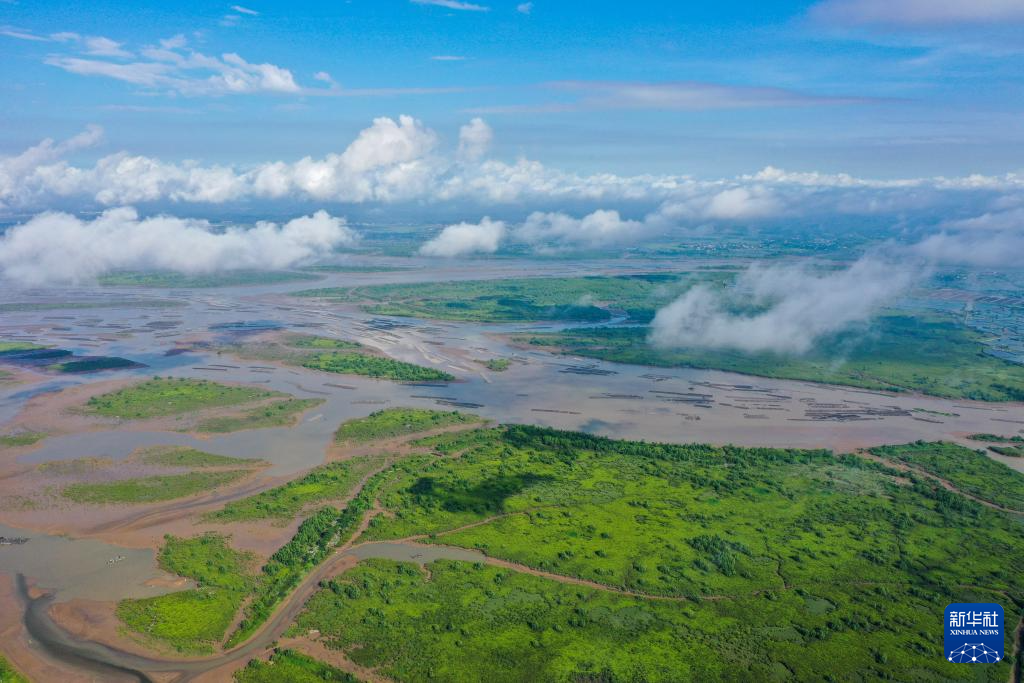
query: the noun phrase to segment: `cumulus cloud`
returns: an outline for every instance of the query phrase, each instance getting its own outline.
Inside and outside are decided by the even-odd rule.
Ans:
[[[485,217],[477,224],[463,222],[445,227],[439,235],[423,245],[420,250],[422,255],[442,257],[453,257],[479,253],[493,253],[497,251],[506,233],[505,223],[501,221],[492,221],[489,217]]]
[[[493,132],[489,125],[478,116],[460,128],[457,154],[458,158],[464,161],[477,161],[486,154],[493,139]]]
[[[657,313],[652,323],[650,341],[654,345],[663,348],[693,347],[734,349],[746,352],[770,352],[784,354],[805,354],[822,337],[842,331],[853,325],[866,322],[883,306],[901,294],[920,274],[919,268],[889,262],[873,256],[866,256],[844,270],[817,272],[805,264],[793,266],[754,266],[741,276],[734,290],[719,290],[703,285],[694,287]],[[740,302],[754,305],[758,310],[752,313],[734,312]]]
[[[535,212],[529,215],[525,222],[515,233],[517,239],[532,245],[538,249],[581,247],[602,247],[638,241],[646,230],[643,222],[622,219],[618,211],[610,210],[598,210],[580,218],[576,218],[561,212]]]
[[[337,248],[353,245],[359,237],[342,219],[321,211],[283,223],[259,222],[250,228],[232,227],[218,232],[207,221],[163,216],[141,218],[133,207],[109,209],[89,222],[67,213],[46,212],[8,230],[0,239],[0,271],[5,279],[27,286],[86,282],[107,271],[118,269],[157,269],[196,273],[243,268],[281,269],[327,254]]]
[[[810,16],[822,21],[843,25],[880,25],[914,27],[925,27],[939,25],[975,24],[1024,21],[1024,5],[1018,0],[826,0],[812,7]]]

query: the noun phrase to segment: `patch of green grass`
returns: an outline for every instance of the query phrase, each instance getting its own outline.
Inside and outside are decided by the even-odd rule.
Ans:
[[[441,411],[413,408],[389,408],[371,413],[368,417],[346,421],[335,431],[335,441],[340,442],[353,442],[362,443],[412,434],[459,424],[469,424],[481,422],[481,418],[475,415],[453,411]]]
[[[512,362],[506,358],[493,358],[481,363],[489,370],[497,372],[502,372],[508,369]]]
[[[628,312],[636,319],[649,320],[654,310],[684,291],[697,279],[709,280],[720,276],[712,273],[689,274],[656,273],[612,277],[604,276],[573,278],[534,278],[381,285],[347,288],[325,288],[298,292],[296,296],[317,297],[346,302],[361,302],[365,311],[376,314],[454,320],[489,322],[561,320],[602,321],[611,318],[610,307]]]
[[[950,482],[960,490],[981,499],[1013,510],[1024,511],[1024,475],[989,457],[980,452],[947,442],[917,442],[896,446],[884,446],[871,449],[872,454],[901,461]]]
[[[68,361],[47,366],[48,370],[65,374],[85,373],[128,368],[140,367],[142,365],[128,359],[117,357],[97,357]]]
[[[184,302],[171,299],[114,299],[102,301],[38,302],[8,303],[0,304],[0,313],[67,310],[82,310],[108,308],[172,308],[184,306]]]
[[[50,347],[29,342],[17,341],[0,341],[0,355],[22,352],[23,351],[42,350]]]
[[[29,683],[27,678],[23,676],[0,654],[0,683]]]
[[[23,431],[10,434],[0,435],[0,447],[9,448],[23,447],[35,444],[47,436],[45,432]]]
[[[1019,435],[1007,436],[986,433],[970,434],[967,438],[971,440],[993,443],[1024,443],[1024,436]]]
[[[318,354],[308,357],[301,363],[303,367],[321,371],[342,374],[350,374],[399,381],[453,381],[455,377],[446,372],[384,357],[366,355],[358,353],[335,353]]]
[[[230,386],[206,380],[157,377],[122,389],[90,398],[86,404],[86,411],[102,416],[129,419],[141,419],[186,413],[209,408],[238,405],[274,397],[283,397],[283,393],[243,386]]]
[[[372,462],[368,459],[355,459],[347,461],[330,463],[316,468],[304,476],[280,486],[227,504],[222,509],[207,514],[203,519],[213,522],[248,522],[269,519],[285,522],[290,521],[311,505],[344,498],[360,478],[372,468]]]
[[[844,332],[821,340],[815,349],[804,355],[783,355],[771,353],[748,353],[735,350],[693,348],[657,349],[648,342],[649,329],[644,327],[591,328],[517,337],[515,341],[558,350],[568,354],[631,364],[723,370],[771,378],[802,380],[890,391],[914,391],[943,397],[993,401],[1024,400],[1024,367],[986,354],[978,333],[950,318],[884,315],[874,319],[869,334],[862,330]]]
[[[1010,457],[1024,457],[1024,446],[990,446],[989,449],[996,453]]]
[[[119,272],[102,275],[98,280],[102,286],[169,288],[208,288],[274,284],[319,279],[314,275],[300,272],[284,271],[235,270],[208,274],[192,275],[170,271]]]
[[[229,470],[231,471],[193,472],[182,474],[153,476],[95,483],[78,483],[67,486],[62,491],[63,496],[75,502],[95,504],[137,504],[157,502],[186,497],[209,491],[231,483],[249,474],[247,470]]]
[[[285,426],[290,426],[294,424],[302,413],[325,402],[324,399],[308,399],[286,398],[266,405],[253,408],[237,416],[226,416],[207,419],[200,422],[195,428],[196,432],[213,433],[225,433],[244,430]]]
[[[357,663],[398,681],[529,680],[605,681],[754,680],[858,680],[885,676],[897,680],[1006,680],[1012,662],[974,670],[945,662],[933,626],[948,601],[996,601],[1006,605],[1015,624],[1024,600],[1024,529],[1015,517],[982,506],[921,476],[907,484],[899,471],[878,462],[821,451],[658,444],[623,441],[527,426],[511,426],[427,439],[438,452],[460,452],[460,457],[415,456],[386,473],[375,496],[390,514],[375,517],[362,541],[427,534],[427,542],[471,548],[556,575],[596,582],[610,591],[568,584],[480,563],[434,562],[428,580],[417,566],[367,560],[333,581],[309,601],[297,628],[315,628]]]
[[[243,600],[254,585],[252,570],[253,554],[236,551],[228,545],[228,538],[217,534],[206,534],[190,538],[165,537],[165,544],[159,555],[159,564],[164,570],[196,581],[197,588],[152,598],[124,600],[118,604],[117,615],[129,630],[184,653],[210,653],[221,642]]]
[[[139,449],[132,455],[136,460],[144,464],[166,467],[185,467],[189,468],[216,467],[254,467],[266,464],[262,460],[239,458],[209,453],[188,447],[180,446],[154,446]]]
[[[358,683],[359,679],[347,673],[298,652],[286,649],[287,650],[276,650],[267,662],[257,659],[251,660],[246,667],[234,674],[236,683],[321,683],[325,682]]]
[[[61,476],[81,475],[110,467],[114,462],[111,458],[95,457],[84,457],[70,460],[56,460],[42,463],[36,467],[39,472]]]
[[[362,344],[355,342],[317,336],[295,335],[287,339],[287,344],[295,348],[307,349],[330,350],[348,350],[361,348]]]

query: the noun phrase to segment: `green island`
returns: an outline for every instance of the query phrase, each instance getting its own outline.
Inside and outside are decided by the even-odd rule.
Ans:
[[[710,282],[731,280],[735,273],[704,271],[697,273],[657,273],[616,276],[530,278],[380,285],[344,288],[325,288],[300,291],[295,296],[322,298],[332,301],[360,304],[364,311],[374,314],[478,322],[547,321],[559,320],[593,322],[609,320],[612,316],[607,302],[615,302],[614,308],[642,321],[648,321],[656,308],[669,302],[698,281]]]
[[[222,523],[239,522],[249,522],[270,519],[280,522],[288,522],[300,515],[309,506],[346,497],[360,478],[372,470],[375,461],[368,458],[356,458],[346,461],[331,463],[315,468],[304,476],[282,485],[227,504],[222,509],[206,514],[203,520]]]
[[[819,680],[814,662],[830,661],[834,680],[871,678],[1005,681],[1013,662],[1008,659],[981,672],[945,662],[931,633],[936,617],[949,601],[997,601],[1007,606],[1009,623],[1017,623],[1024,608],[1024,530],[1013,516],[976,503],[928,478],[856,456],[835,456],[826,451],[634,443],[528,426],[508,426],[421,439],[436,455],[410,457],[387,472],[376,496],[387,513],[376,516],[361,540],[415,538],[423,542],[483,550],[480,562],[440,561],[421,567],[389,560],[367,560],[327,583],[298,619],[294,634],[318,628],[328,646],[344,650],[350,659],[398,681],[527,680],[607,681],[748,680]],[[1020,485],[1024,476],[1010,470],[1002,474]],[[1012,629],[1007,629],[1006,652],[1013,651]],[[512,566],[493,566],[491,559],[513,561]]]
[[[512,362],[506,358],[495,358],[493,359],[489,359],[485,361],[481,361],[481,364],[491,371],[502,372],[508,369]]]
[[[211,418],[199,422],[194,430],[204,433],[225,433],[243,430],[274,427],[291,426],[295,424],[301,414],[324,403],[324,399],[307,399],[287,398],[272,402],[264,406],[259,406],[248,410],[237,416],[227,416]]]
[[[275,651],[267,661],[256,659],[250,661],[245,668],[235,673],[234,678],[237,683],[358,683],[359,679],[347,673],[295,651],[286,649]]]
[[[55,460],[41,463],[35,468],[40,472],[58,476],[68,476],[85,474],[108,468],[114,464],[114,460],[106,457],[84,457],[66,460]]]
[[[987,354],[978,333],[950,318],[887,314],[873,320],[870,335],[860,331],[846,331],[821,340],[815,349],[805,355],[782,355],[771,353],[750,353],[726,349],[658,349],[648,343],[649,328],[643,327],[601,327],[515,337],[516,342],[574,355],[630,364],[722,370],[770,378],[800,380],[852,386],[875,390],[914,391],[942,397],[991,401],[1024,401],[1024,367]]]
[[[189,447],[179,446],[153,446],[138,448],[132,455],[133,459],[144,464],[165,467],[185,467],[189,468],[220,467],[257,467],[265,465],[265,461],[212,454]]]
[[[985,433],[970,434],[967,438],[971,440],[993,443],[1024,443],[1024,436],[1019,435],[1007,436]]]
[[[65,374],[86,373],[129,368],[144,367],[140,363],[119,357],[91,357],[58,363],[47,366],[48,370]]]
[[[24,431],[0,435],[0,447],[7,448],[13,448],[33,445],[44,439],[48,435],[44,432]]]
[[[283,393],[244,386],[230,386],[206,380],[196,379],[156,377],[118,390],[92,397],[86,403],[86,411],[100,416],[127,419],[142,419],[180,414],[216,407],[232,406],[272,398],[285,397]]]
[[[184,306],[183,302],[170,299],[113,299],[102,301],[33,302],[5,303],[0,304],[0,313],[35,312],[40,312],[66,310],[82,310],[112,308],[172,308]]]
[[[1024,457],[1024,446],[990,446],[988,449],[998,454],[1010,457]]]
[[[329,373],[357,375],[380,379],[409,382],[436,381],[452,381],[456,378],[448,373],[378,355],[355,342],[317,336],[290,334],[285,334],[268,339],[223,347],[223,350],[248,360],[274,361]]]
[[[210,491],[234,482],[251,473],[249,470],[228,470],[226,471],[196,471],[180,474],[158,475],[101,482],[84,482],[72,484],[63,488],[61,494],[70,500],[78,503],[101,504],[137,504],[158,502],[187,497]]]
[[[986,456],[983,451],[976,451],[953,443],[919,441],[914,443],[897,446],[885,446],[869,449],[872,454],[898,461],[950,483],[960,491],[992,504],[1019,512],[1024,512],[1024,477],[1004,464]]]
[[[267,285],[319,279],[316,275],[310,273],[287,271],[234,270],[214,273],[191,275],[173,271],[124,271],[105,274],[99,277],[99,285],[111,287],[187,288],[211,288],[253,285]]]
[[[0,359],[4,355],[8,355],[26,351],[44,350],[50,347],[29,342],[17,341],[0,341]]]
[[[28,679],[23,676],[11,665],[7,659],[0,655],[0,683],[28,683]]]
[[[478,423],[482,421],[478,416],[456,411],[442,411],[412,408],[389,408],[373,412],[369,416],[346,421],[335,431],[335,442],[364,443],[382,439],[388,439],[451,426]]]
[[[117,614],[128,630],[150,642],[167,646],[178,652],[201,654],[213,652],[220,643],[245,597],[254,585],[253,570],[254,556],[230,548],[227,537],[215,534],[206,534],[190,538],[167,536],[158,557],[160,567],[168,572],[192,579],[197,583],[195,588],[152,598],[123,600],[118,604]]]

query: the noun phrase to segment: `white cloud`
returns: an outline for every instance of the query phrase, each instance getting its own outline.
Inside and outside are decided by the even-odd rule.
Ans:
[[[466,58],[462,56],[452,55],[436,55],[430,57],[431,60],[436,61],[449,62],[460,61],[464,61]]]
[[[505,223],[501,221],[492,221],[489,217],[485,217],[477,224],[463,222],[445,227],[439,235],[426,243],[420,248],[420,253],[428,256],[453,257],[479,253],[493,253],[497,251],[506,233]]]
[[[1019,0],[826,0],[812,7],[811,16],[817,20],[840,25],[880,25],[914,27],[946,25],[1016,22],[1024,21],[1024,4]]]
[[[482,158],[487,152],[493,140],[493,132],[489,125],[478,116],[460,128],[457,155],[460,160],[474,162]]]
[[[109,209],[90,222],[66,213],[46,212],[8,230],[0,239],[0,271],[5,279],[27,286],[88,282],[104,272],[117,269],[160,269],[194,273],[243,268],[281,269],[331,253],[335,248],[353,245],[359,237],[342,218],[334,217],[323,211],[294,219],[282,225],[262,221],[249,228],[235,227],[216,232],[207,221],[161,216],[140,219],[133,207]]]
[[[575,98],[539,104],[494,106],[475,109],[480,113],[515,113],[538,112],[544,113],[613,110],[646,110],[695,111],[856,104],[871,101],[864,98],[818,95],[779,88],[730,85],[700,82],[558,81],[546,84],[549,89],[575,95]]]
[[[528,15],[532,12],[533,6],[533,2],[524,2],[517,5],[516,9],[519,13]]]
[[[636,243],[645,235],[646,227],[642,222],[622,219],[618,211],[610,210],[597,210],[581,218],[576,218],[560,212],[549,213],[537,212],[530,214],[524,223],[515,233],[516,239],[532,245],[542,250],[552,247],[557,248],[582,247],[601,247],[627,243]]]
[[[260,12],[238,5],[232,5],[231,9],[239,13],[248,15],[253,16],[259,16]]]
[[[85,39],[86,53],[94,56],[117,57],[125,58],[131,57],[131,53],[121,48],[123,44],[105,37],[89,37]]]
[[[802,354],[810,350],[819,339],[868,321],[883,306],[904,292],[920,274],[917,267],[887,262],[873,256],[866,256],[845,270],[817,272],[805,265],[791,266],[754,266],[741,276],[735,290],[717,290],[704,285],[694,287],[657,313],[652,323],[650,340],[653,345],[663,348],[681,348],[690,347],[735,349],[746,352],[764,352]],[[757,313],[737,313],[732,309],[737,302],[765,307]]]
[[[413,4],[437,6],[449,9],[464,11],[469,11],[484,12],[489,11],[489,7],[459,0],[410,0]]]

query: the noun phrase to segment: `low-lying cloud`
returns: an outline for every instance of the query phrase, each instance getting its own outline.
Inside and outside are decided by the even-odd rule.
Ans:
[[[746,352],[770,352],[784,354],[805,354],[822,338],[870,320],[879,309],[903,293],[920,275],[920,268],[886,261],[876,256],[865,256],[848,268],[838,271],[816,270],[805,264],[786,266],[753,266],[741,276],[734,289],[721,290],[701,285],[692,288],[672,303],[658,311],[652,323],[650,341],[654,346],[664,348],[696,347],[733,349]],[[759,309],[752,313],[734,312],[737,303]]]
[[[501,221],[492,221],[489,217],[485,217],[477,224],[463,222],[445,227],[439,235],[425,243],[419,250],[422,255],[440,257],[453,257],[474,254],[491,254],[497,251],[505,235],[506,230],[505,223]]]
[[[216,231],[208,221],[164,216],[141,218],[133,207],[109,209],[89,222],[67,213],[46,212],[8,230],[0,239],[0,272],[4,279],[28,286],[89,282],[105,272],[120,269],[152,269],[194,273],[246,268],[281,269],[330,254],[337,248],[355,245],[358,236],[341,217],[333,217],[324,210],[280,224],[260,221],[252,227],[233,227]]]

